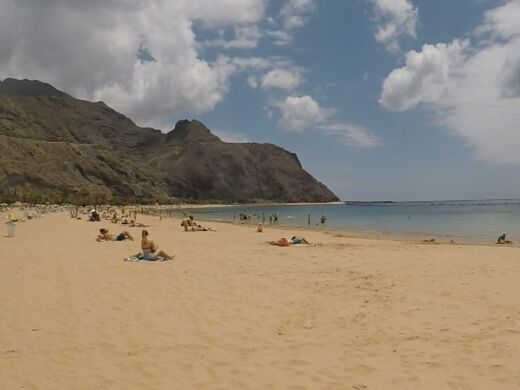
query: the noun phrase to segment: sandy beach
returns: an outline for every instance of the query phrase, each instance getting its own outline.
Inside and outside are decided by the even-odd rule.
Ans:
[[[140,218],[160,248],[177,255],[172,262],[125,262],[122,258],[139,252],[140,228],[74,220],[63,212],[18,224],[15,238],[0,237],[0,389],[312,389],[520,389],[520,247],[444,244],[343,237],[335,232],[304,231],[303,235],[317,246],[278,248],[265,242],[302,233],[296,229],[267,229],[256,234],[255,227],[205,222],[218,232],[183,232],[178,219]],[[94,240],[100,227],[106,227],[114,234],[127,229],[137,240],[99,243]]]

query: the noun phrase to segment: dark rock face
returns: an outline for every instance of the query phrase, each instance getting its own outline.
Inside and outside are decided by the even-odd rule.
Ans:
[[[31,97],[41,96],[54,97],[69,98],[71,97],[67,94],[58,90],[49,84],[34,80],[19,80],[8,78],[3,81],[0,81],[0,94],[16,96],[33,96]]]
[[[326,186],[317,181],[303,169],[296,155],[274,145],[253,143],[235,144],[222,142],[202,122],[183,120],[178,122],[173,130],[166,134],[154,129],[138,127],[129,119],[101,102],[94,103],[75,99],[47,84],[36,81],[8,79],[0,83],[0,199],[6,192],[20,197],[32,192],[45,191],[66,195],[98,193],[107,199],[114,197],[129,201],[168,201],[176,198],[203,200],[240,201],[323,202],[338,199]]]

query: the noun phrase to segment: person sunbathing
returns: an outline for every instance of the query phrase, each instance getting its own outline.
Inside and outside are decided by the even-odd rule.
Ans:
[[[505,233],[501,235],[500,235],[497,240],[497,244],[512,244],[513,242],[509,240],[506,240],[506,235]]]
[[[310,241],[309,243],[305,238],[297,236],[293,236],[290,241],[291,243],[291,245],[296,245],[301,244],[310,245]]]
[[[191,227],[191,231],[210,231],[215,232],[217,231],[211,228],[208,228],[204,227],[201,225],[195,225]]]
[[[308,245],[312,245],[309,241],[302,237],[297,236],[293,236],[289,241],[286,237],[282,238],[277,241],[270,241],[269,244],[277,246],[284,247],[295,245],[302,245],[300,244]]]
[[[129,239],[133,241],[133,238],[129,232],[125,231],[122,232],[115,236],[109,233],[108,229],[102,228],[99,231],[99,235],[97,236],[96,241],[100,242],[105,241],[124,241],[125,239]]]
[[[149,227],[149,225],[144,225],[146,224],[136,222],[132,220],[131,219],[129,226],[132,227]]]
[[[149,234],[147,230],[142,230],[142,238],[141,245],[142,253],[140,259],[144,260],[155,261],[161,257],[166,260],[170,260],[173,259],[174,255],[172,257],[165,252],[159,249],[159,248],[153,241],[148,239]]]

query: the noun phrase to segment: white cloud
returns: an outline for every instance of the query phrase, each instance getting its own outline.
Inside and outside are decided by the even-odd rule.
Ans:
[[[275,68],[270,71],[263,76],[261,80],[261,88],[266,89],[275,88],[284,90],[289,91],[294,89],[303,83],[304,79],[301,69],[297,68],[287,69],[279,68]]]
[[[238,26],[234,28],[234,38],[230,40],[220,39],[212,40],[204,43],[206,46],[219,47],[226,49],[252,49],[256,48],[261,37],[261,34],[257,25],[246,25],[244,26]]]
[[[5,77],[19,77],[44,80],[78,97],[104,100],[116,109],[128,115],[141,124],[171,127],[170,118],[174,116],[197,114],[213,109],[226,95],[230,76],[238,69],[228,61],[217,61],[210,63],[201,58],[192,25],[195,21],[204,28],[233,28],[236,32],[234,46],[251,46],[255,39],[255,26],[264,15],[264,0],[214,0],[210,2],[199,0],[140,0],[74,1],[0,0],[0,74]],[[156,61],[141,62],[137,55],[140,48],[145,49]]]
[[[373,8],[377,24],[375,33],[375,37],[377,41],[385,46],[387,50],[396,53],[400,50],[399,41],[400,39],[407,36],[412,38],[416,38],[416,29],[418,21],[418,10],[414,6],[410,0],[370,0]]]
[[[289,96],[282,102],[277,105],[282,115],[277,125],[289,132],[302,132],[307,129],[317,130],[329,135],[334,136],[340,140],[343,144],[358,147],[374,147],[382,144],[381,140],[369,129],[365,127],[348,123],[335,121],[333,117],[335,113],[334,109],[321,107],[311,96],[305,95],[303,96]]]
[[[299,28],[303,26],[307,22],[308,18],[307,14],[314,10],[315,5],[313,0],[287,0],[284,5],[280,11],[280,17],[282,18],[283,24],[286,29],[290,29]]]
[[[316,8],[314,0],[287,0],[282,7],[276,19],[271,17],[268,18],[271,29],[266,32],[266,35],[272,38],[275,45],[280,46],[286,46],[292,43],[293,39],[293,31],[304,26],[308,21],[310,17],[309,14]]]
[[[329,124],[320,125],[320,127],[325,133],[337,136],[343,144],[351,146],[364,147],[374,147],[382,144],[382,140],[374,134],[373,134],[371,130],[363,126],[344,123],[333,123]]]
[[[520,30],[510,20],[520,20],[519,0],[512,0],[487,13],[483,24],[476,29],[477,37],[483,39],[472,45],[455,40],[450,44],[425,45],[420,53],[411,52],[407,56],[406,66],[391,72],[384,83],[380,101],[387,109],[404,110],[421,105],[435,113],[437,121],[465,140],[468,146],[472,148],[481,160],[499,163],[520,164]],[[492,38],[483,38],[482,33],[489,34]]]
[[[507,54],[504,65],[499,75],[499,85],[501,89],[502,96],[508,98],[520,98],[520,50],[515,51],[511,51]]]
[[[476,29],[477,34],[489,33],[494,36],[508,39],[520,34],[520,0],[510,0],[510,1],[501,6],[486,12],[484,23]]]
[[[221,62],[226,62],[238,72],[242,72],[247,74],[246,81],[251,88],[256,88],[260,87],[265,90],[274,89],[279,89],[287,91],[293,90],[302,84],[305,80],[304,75],[305,69],[295,65],[290,61],[285,58],[279,57],[264,58],[258,57],[237,57],[229,59],[225,57],[221,57]]]
[[[278,105],[282,116],[279,122],[279,126],[289,131],[293,131],[300,132],[307,128],[318,125],[326,120],[333,114],[333,110],[322,108],[311,96],[306,95],[302,96],[290,96]]]
[[[411,51],[406,54],[406,63],[404,67],[393,70],[384,82],[380,102],[386,108],[399,111],[407,110],[421,103],[429,103],[437,101],[450,89],[456,81],[456,73],[460,66],[465,61],[464,52],[469,43],[456,40],[450,44],[424,45],[421,52]]]
[[[265,32],[269,37],[273,38],[273,43],[277,46],[286,46],[290,44],[292,42],[293,38],[291,34],[284,30],[269,30]]]
[[[254,89],[255,89],[259,86],[257,78],[255,76],[251,75],[252,76],[247,77],[246,81],[249,86]]]
[[[254,71],[265,70],[273,67],[275,62],[274,60],[266,58],[258,57],[235,57],[230,60],[231,64],[237,67],[241,70],[246,71]]]

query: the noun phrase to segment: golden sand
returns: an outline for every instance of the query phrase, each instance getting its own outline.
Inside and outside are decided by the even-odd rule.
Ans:
[[[270,246],[264,242],[302,232],[265,228],[263,233],[256,233],[254,227],[207,223],[219,232],[183,232],[178,220],[140,219],[150,224],[151,236],[163,250],[177,254],[175,261],[124,263],[123,257],[139,252],[139,241],[97,243],[94,238],[102,225],[117,233],[125,228],[119,225],[72,220],[64,213],[18,224],[15,238],[0,238],[0,389],[169,389],[519,389],[520,381],[520,248],[491,246],[445,245],[341,237],[310,230],[304,235],[319,246],[282,248]],[[134,236],[139,237],[141,228],[127,228]]]

